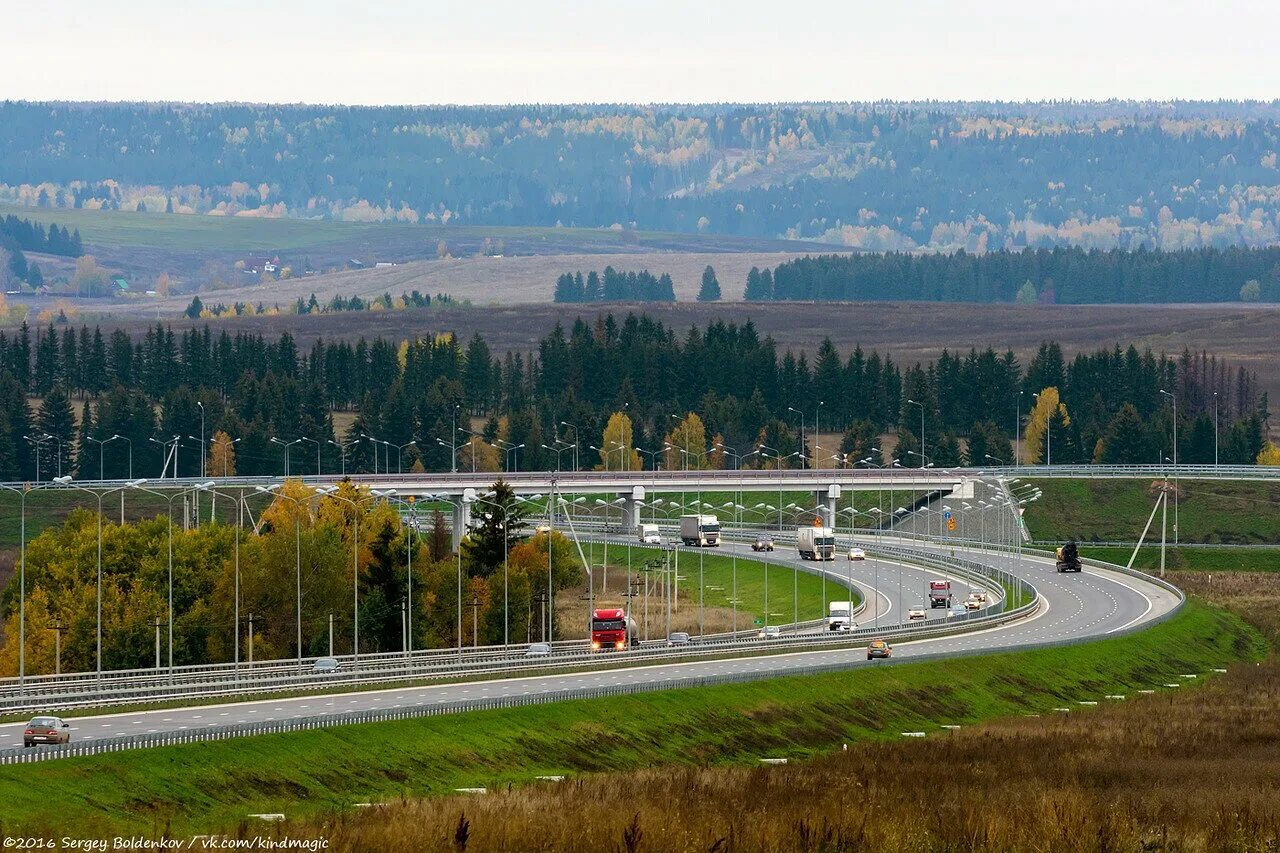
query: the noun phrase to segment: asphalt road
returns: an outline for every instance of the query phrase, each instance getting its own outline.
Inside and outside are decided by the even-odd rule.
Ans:
[[[677,686],[685,679],[742,673],[782,675],[811,666],[870,666],[863,647],[833,650],[801,651],[759,657],[666,664],[597,672],[558,674],[468,683],[401,688],[345,694],[239,702],[232,704],[107,714],[72,719],[73,743],[125,735],[177,731],[192,732],[230,724],[287,719],[367,709],[391,709],[485,698],[555,694],[579,688],[641,683]],[[1152,620],[1176,606],[1177,597],[1162,588],[1125,575],[1089,569],[1080,574],[1058,575],[1049,561],[1028,556],[1022,563],[1010,555],[987,555],[985,559],[1033,582],[1042,594],[1042,607],[1036,615],[1008,626],[935,639],[900,642],[894,645],[894,658],[971,653],[1085,637],[1099,637]],[[897,593],[895,566],[882,564],[880,575],[885,616],[917,602],[913,584],[935,574],[926,570],[903,568],[903,595]],[[22,724],[0,725],[0,748],[21,746]],[[875,577],[875,563],[869,561],[852,569],[858,585],[869,585]],[[849,566],[834,562],[820,567],[843,577]],[[943,618],[941,611],[934,611],[931,619]],[[780,549],[779,559],[788,559]]]

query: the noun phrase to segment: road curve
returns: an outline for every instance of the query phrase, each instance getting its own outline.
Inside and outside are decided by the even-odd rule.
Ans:
[[[572,673],[281,699],[270,699],[183,708],[170,708],[80,717],[71,720],[73,743],[90,743],[100,739],[167,732],[196,732],[234,724],[288,720],[371,709],[386,710],[481,699],[538,695],[547,698],[583,688],[634,684],[677,686],[686,679],[723,675],[781,676],[813,666],[869,666],[863,647],[828,650],[800,651],[757,657],[686,662],[591,672]],[[1007,626],[937,638],[895,643],[894,656],[900,659],[979,653],[1102,636],[1153,622],[1177,606],[1178,597],[1162,587],[1139,578],[1094,568],[1078,574],[1057,575],[1050,560],[1030,555],[991,554],[913,542],[914,547],[982,560],[1027,579],[1039,589],[1042,605],[1035,615]],[[916,603],[905,593],[899,598],[891,567],[881,565],[881,586],[891,613]],[[0,748],[20,747],[23,727],[19,724],[0,725]],[[852,570],[860,586],[871,582],[876,566],[871,561]],[[926,570],[905,568],[903,577],[934,574]],[[837,576],[844,577],[847,566],[828,564]]]

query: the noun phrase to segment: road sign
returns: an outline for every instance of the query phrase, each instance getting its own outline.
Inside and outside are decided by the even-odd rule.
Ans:
[[[948,531],[955,531],[956,527],[956,523],[954,518],[947,518],[947,527]]]
[[[952,518],[952,512],[949,510],[945,510],[943,514],[944,519],[950,521]]]
[[[762,620],[758,618],[754,620],[754,624],[755,626],[759,626],[763,625],[763,620]]]

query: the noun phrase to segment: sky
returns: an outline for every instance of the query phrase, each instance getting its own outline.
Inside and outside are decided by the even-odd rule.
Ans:
[[[0,50],[0,97],[25,100],[224,101],[374,104],[917,100],[1164,99],[1280,99],[1280,62],[1275,62],[1275,34],[1280,31],[1280,2],[1232,0],[1077,0],[1073,2],[928,0],[798,0],[794,2],[659,0],[623,3],[534,0],[368,0],[361,2],[322,0],[63,0],[52,4],[10,3],[3,20],[5,49]]]

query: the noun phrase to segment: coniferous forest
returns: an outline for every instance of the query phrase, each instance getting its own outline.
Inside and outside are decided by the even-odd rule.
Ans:
[[[879,435],[893,434],[892,456],[905,466],[921,465],[920,402],[925,414],[923,455],[935,466],[1012,462],[1015,431],[1026,440],[1022,461],[1041,461],[1046,431],[1052,435],[1052,462],[1155,462],[1172,453],[1173,409],[1162,388],[1176,394],[1180,462],[1212,463],[1216,415],[1222,462],[1252,463],[1263,447],[1269,405],[1252,372],[1207,353],[1159,354],[1122,346],[1069,356],[1049,341],[1024,364],[1011,352],[954,350],[929,363],[901,364],[877,351],[840,352],[828,340],[814,352],[782,351],[751,324],[714,323],[680,332],[642,314],[555,325],[541,340],[536,353],[495,353],[478,334],[465,343],[444,332],[411,340],[318,341],[304,353],[287,333],[274,338],[202,328],[178,332],[159,324],[140,336],[67,325],[0,333],[0,480],[47,479],[59,471],[112,479],[135,475],[158,476],[164,442],[178,440],[178,473],[195,476],[201,469],[201,442],[221,432],[232,449],[227,474],[282,474],[285,456],[271,439],[302,442],[292,452],[292,473],[339,471],[448,470],[459,447],[476,470],[551,469],[566,459],[552,450],[575,442],[581,466],[601,464],[595,451],[610,414],[623,411],[633,424],[633,446],[651,452],[683,441],[705,465],[732,466],[732,458],[763,444],[785,459],[836,467],[868,458],[889,465],[891,454],[874,451]],[[821,433],[844,433],[840,450],[813,446],[811,436],[815,419]],[[698,419],[696,438],[672,430],[690,412]],[[644,466],[664,463],[662,452],[641,455]],[[347,429],[335,430],[334,412],[353,418]],[[86,416],[77,420],[73,403],[83,397]],[[779,464],[759,455],[743,464]]]

